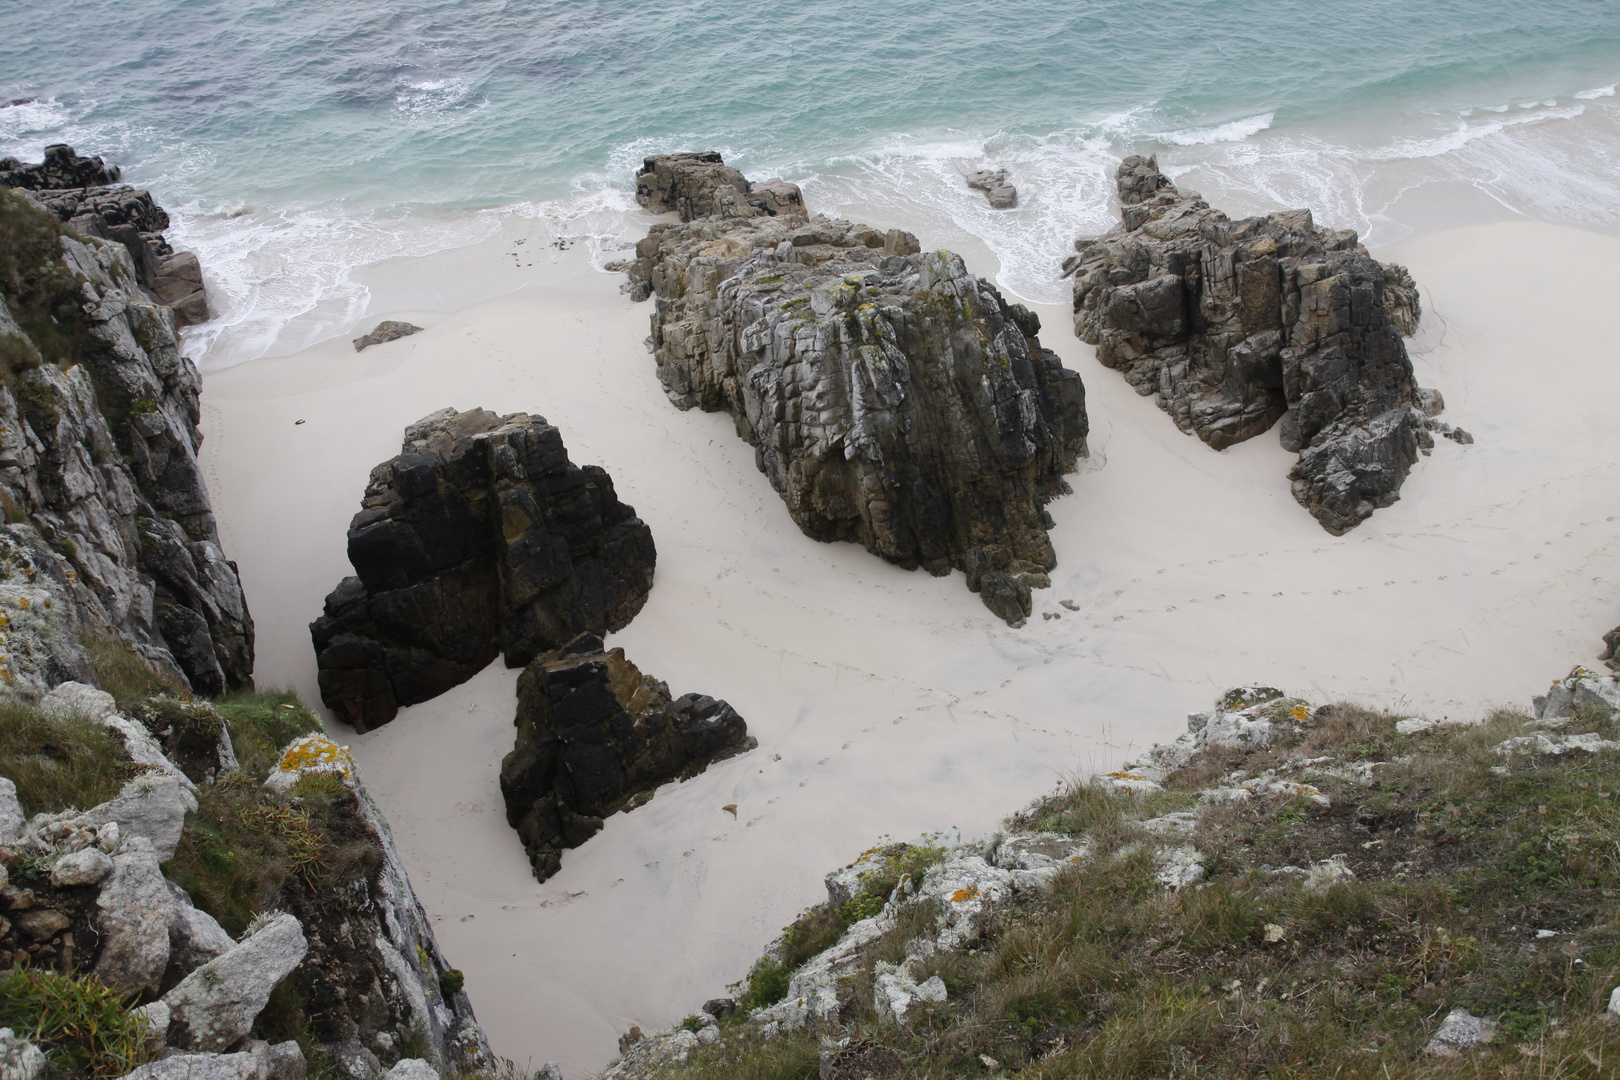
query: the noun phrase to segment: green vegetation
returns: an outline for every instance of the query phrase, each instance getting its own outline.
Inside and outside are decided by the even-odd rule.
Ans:
[[[59,238],[67,231],[51,214],[27,201],[19,192],[0,189],[0,291],[10,312],[28,340],[10,334],[0,341],[0,358],[5,361],[0,380],[14,387],[22,374],[46,361],[69,366],[94,343],[87,337],[81,308],[80,281],[64,262]]]
[[[143,770],[130,761],[120,741],[104,727],[79,721],[48,720],[31,707],[0,698],[0,775],[13,780],[26,815],[77,808],[84,809],[117,796],[123,784]]]
[[[318,717],[290,690],[257,690],[236,692],[214,701],[214,707],[224,717],[230,728],[234,751],[244,772],[262,780],[273,770],[280,749],[302,734],[321,731]]]
[[[859,889],[851,899],[836,910],[826,903],[809,909],[784,930],[778,955],[763,957],[750,971],[739,1003],[743,1010],[773,1004],[785,997],[792,973],[812,957],[834,944],[851,924],[878,914],[903,877],[910,875],[914,886],[921,887],[928,868],[944,858],[944,850],[931,846],[900,843],[874,849],[861,857],[873,864],[859,875]]]
[[[905,1027],[880,1024],[873,1002],[873,963],[902,959],[910,942],[933,931],[932,900],[902,908],[895,929],[863,950],[863,960],[842,986],[839,1034],[852,1040],[820,1072],[826,1033],[806,1030],[764,1041],[749,1025],[729,1024],[726,1038],[652,1074],[684,1078],[1057,1077],[1608,1077],[1620,1059],[1620,1024],[1603,1015],[1620,977],[1620,753],[1503,757],[1492,748],[1532,729],[1525,716],[1500,712],[1483,723],[1397,736],[1393,716],[1341,704],[1312,711],[1279,701],[1280,743],[1260,752],[1207,750],[1150,796],[1119,795],[1077,785],[1029,809],[1014,826],[1086,835],[1092,854],[1061,872],[1052,891],[997,909],[962,951],[938,952],[912,970],[918,982],[938,974],[951,994],[945,1004],[914,1004]],[[1179,892],[1155,881],[1153,850],[1168,842],[1142,827],[1144,820],[1198,805],[1197,789],[1267,772],[1312,785],[1330,797],[1331,806],[1273,797],[1205,808],[1189,841],[1202,853],[1208,879]],[[1446,1012],[1459,1005],[1499,1023],[1494,1044],[1452,1059],[1429,1058],[1423,1051]],[[794,966],[785,947],[783,959],[755,967],[747,1004],[761,1004]],[[1313,890],[1301,885],[1301,870],[1341,855],[1355,877]],[[830,942],[844,919],[818,908],[790,927],[808,942]],[[1617,734],[1608,720],[1569,728]]]
[[[110,636],[86,636],[81,641],[87,652],[97,685],[115,698],[121,707],[160,694],[181,697],[188,695],[187,687],[175,674],[157,671],[130,643],[122,638]]]
[[[14,970],[0,977],[0,1027],[9,1027],[18,1036],[36,1044],[46,1055],[51,1076],[108,1080],[122,1075],[152,1058],[144,1044],[145,1022],[127,1012],[133,1001],[109,989],[93,976],[67,977],[49,971]]]

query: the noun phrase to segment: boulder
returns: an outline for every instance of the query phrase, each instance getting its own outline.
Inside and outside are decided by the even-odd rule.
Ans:
[[[355,351],[359,352],[371,346],[388,342],[407,336],[421,332],[422,328],[407,322],[390,320],[381,322],[369,333],[352,341]]]
[[[126,783],[118,798],[93,808],[74,819],[74,825],[95,829],[109,822],[117,823],[122,838],[144,838],[149,841],[159,863],[166,862],[173,856],[183,830],[186,813],[197,809],[196,799],[181,783],[181,778],[173,774],[145,773]]]
[[[1465,1007],[1457,1006],[1449,1012],[1424,1050],[1427,1055],[1439,1057],[1452,1057],[1493,1041],[1496,1028],[1494,1021],[1472,1015]]]
[[[59,683],[40,699],[38,707],[40,714],[48,718],[59,720],[76,720],[93,723],[101,723],[118,712],[116,701],[111,695],[94,686],[74,681]]]
[[[102,947],[94,971],[104,984],[122,994],[157,990],[170,959],[170,927],[175,915],[176,902],[162,874],[151,842],[146,836],[133,836],[126,840],[120,853],[113,858],[113,871],[103,884],[95,902]]]
[[[538,879],[544,880],[560,869],[562,849],[579,846],[602,827],[605,816],[642,804],[659,785],[699,774],[710,764],[757,746],[741,717],[725,702],[693,693],[673,700],[666,684],[641,673],[620,648],[605,652],[601,639],[584,634],[564,648],[535,658],[519,678],[516,746],[502,761],[500,782],[509,822],[519,833]]]
[[[54,144],[44,147],[43,160],[40,164],[26,164],[14,158],[0,158],[0,186],[32,190],[84,188],[116,184],[122,172],[117,166],[107,166],[101,157],[80,158],[72,145]]]
[[[921,253],[915,236],[848,222],[744,215],[723,197],[710,217],[698,216],[710,202],[694,198],[689,223],[654,225],[628,268],[630,293],[637,299],[658,296],[651,319],[654,359],[667,396],[676,407],[728,412],[800,529],[819,541],[852,541],[899,565],[944,574],[956,567],[997,615],[1014,623],[1031,613],[1030,588],[1045,587],[1054,560],[1044,503],[1069,489],[1063,478],[1086,451],[1087,424],[1081,380],[1040,344],[1037,315],[1005,298],[948,251]]]
[[[27,820],[20,803],[15,783],[8,778],[0,777],[0,846],[11,844],[21,837]]]
[[[45,1074],[47,1064],[44,1053],[34,1044],[15,1034],[11,1028],[0,1028],[0,1080],[37,1080]]]
[[[1181,194],[1152,158],[1127,157],[1115,172],[1124,221],[1102,238],[1081,240],[1063,269],[1074,276],[1075,332],[1096,347],[1099,362],[1118,370],[1140,394],[1152,396],[1180,427],[1218,450],[1258,435],[1279,422],[1283,447],[1302,455],[1291,473],[1294,497],[1332,533],[1341,534],[1396,498],[1412,463],[1434,443],[1426,422],[1442,405],[1439,394],[1419,389],[1401,336],[1415,331],[1420,312],[1416,287],[1405,268],[1378,264],[1350,231],[1317,227],[1308,210],[1293,210],[1233,221],[1191,193]]]
[[[171,969],[186,974],[233,949],[236,943],[213,916],[193,906],[189,896],[177,885],[171,882],[167,884],[176,904],[170,927]]]
[[[1620,626],[1602,636],[1606,648],[1598,657],[1612,670],[1620,672],[1620,655],[1616,654],[1620,651]]]
[[[999,209],[1010,209],[1017,206],[1017,190],[1015,186],[1010,184],[1004,184],[989,190],[986,194],[987,200],[992,208]]]
[[[270,1045],[267,1050],[267,1080],[306,1080],[308,1073],[308,1062],[299,1044],[294,1040],[287,1040],[280,1043]]]
[[[361,732],[390,721],[401,706],[425,701],[468,679],[503,652],[508,666],[516,667],[582,633],[621,630],[641,608],[652,585],[656,554],[649,528],[619,499],[605,470],[570,462],[559,431],[537,416],[443,409],[407,428],[401,454],[376,468],[348,534],[348,552],[356,573],[326,598],[325,614],[311,625],[323,702]]]
[[[151,1063],[139,1066],[118,1080],[268,1080],[267,1055],[244,1051],[230,1054],[202,1053],[185,1053],[171,1054]]]
[[[59,857],[52,867],[50,874],[52,887],[63,888],[83,887],[97,884],[114,871],[113,860],[98,848],[89,847]]]
[[[196,969],[162,998],[170,1010],[169,1043],[184,1049],[219,1053],[246,1036],[267,1002],[271,991],[304,957],[309,948],[301,924],[293,915],[283,914],[268,921],[226,953]]]
[[[635,196],[638,203],[656,213],[677,213],[683,222],[716,215],[725,217],[788,216],[803,218],[807,216],[802,194],[797,186],[776,178],[752,185],[740,171],[725,165],[720,154],[713,151],[652,156],[647,158],[637,175]]]
[[[440,1080],[438,1072],[425,1060],[418,1058],[403,1058],[392,1066],[384,1075],[384,1080]]]

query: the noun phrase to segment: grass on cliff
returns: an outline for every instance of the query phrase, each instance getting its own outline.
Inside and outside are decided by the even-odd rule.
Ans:
[[[60,811],[73,808],[85,809],[115,797],[126,782],[142,770],[127,757],[121,742],[102,726],[79,721],[50,720],[40,715],[35,709],[11,700],[0,700],[0,776],[14,781],[25,815]]]
[[[157,695],[167,695],[178,698],[189,696],[188,688],[176,675],[156,670],[124,639],[114,636],[87,635],[80,640],[86,651],[97,686],[111,695],[123,707]]]
[[[17,1036],[36,1044],[46,1055],[48,1076],[111,1080],[152,1059],[144,1044],[145,1022],[126,1011],[134,1001],[111,990],[93,976],[71,977],[50,972],[15,969],[0,976],[0,1027],[10,1028]]]
[[[19,192],[0,188],[0,294],[27,339],[11,335],[0,336],[0,376],[10,386],[25,371],[47,361],[69,366],[94,344],[85,331],[79,281],[63,261],[60,238],[67,230],[53,215],[27,201]]]
[[[1014,1076],[1031,1080],[1065,1077],[1610,1077],[1620,1070],[1620,1022],[1603,1014],[1620,979],[1620,753],[1502,758],[1492,747],[1526,730],[1527,717],[1503,711],[1482,724],[1397,736],[1392,716],[1340,704],[1319,710],[1275,748],[1258,753],[1214,752],[1169,778],[1164,792],[1136,798],[1076,787],[1032,809],[1019,825],[1087,833],[1094,854],[1062,874],[1052,892],[999,913],[965,952],[937,954],[916,976],[940,975],[951,995],[944,1005],[914,1005],[907,1028],[881,1025],[873,1005],[872,961],[898,958],[927,919],[905,919],[845,985],[839,1035],[853,1040],[820,1072],[821,1034],[805,1030],[764,1042],[742,1025],[656,1075],[694,1079]],[[1268,769],[1314,784],[1333,804],[1271,798],[1206,810],[1190,840],[1203,854],[1209,877],[1202,885],[1172,893],[1153,880],[1152,838],[1139,821],[1191,805],[1197,787]],[[1449,1060],[1427,1056],[1423,1050],[1448,1011],[1457,1005],[1499,1023],[1492,1045]],[[1341,855],[1355,878],[1312,892],[1287,867],[1306,868]]]

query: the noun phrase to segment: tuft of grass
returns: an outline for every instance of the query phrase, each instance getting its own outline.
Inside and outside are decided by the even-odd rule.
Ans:
[[[0,700],[0,775],[14,781],[23,810],[28,815],[76,808],[83,809],[116,797],[124,784],[143,770],[128,758],[120,741],[104,727],[77,720],[51,720],[39,714],[34,708],[11,700]]]
[[[115,636],[97,636],[87,635],[80,640],[88,654],[93,674],[99,687],[114,697],[121,707],[158,695],[167,695],[178,698],[190,697],[190,688],[172,674],[156,670],[126,641]]]
[[[273,770],[283,748],[301,735],[322,730],[319,720],[294,692],[287,690],[245,690],[232,693],[216,700],[213,707],[226,719],[230,732],[234,751],[243,770],[261,781]]]
[[[90,1080],[111,1080],[152,1059],[145,1046],[145,1022],[129,1013],[133,999],[114,992],[93,975],[79,977],[18,968],[0,977],[0,1027],[6,1027],[44,1050],[51,1072],[58,1076],[86,1077]]]

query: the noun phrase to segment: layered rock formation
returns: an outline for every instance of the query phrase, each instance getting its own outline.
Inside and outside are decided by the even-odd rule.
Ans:
[[[1039,319],[1021,305],[1011,304],[948,251],[921,253],[913,235],[846,222],[805,219],[797,196],[765,195],[712,154],[649,158],[638,179],[638,198],[653,209],[677,208],[687,223],[654,225],[628,268],[629,290],[637,300],[656,295],[651,337],[659,378],[676,407],[728,412],[800,528],[815,540],[850,540],[901,566],[943,574],[959,567],[995,614],[1012,622],[1029,615],[1031,587],[1044,587],[1054,562],[1044,503],[1068,489],[1063,477],[1085,452],[1087,428],[1082,381],[1038,342]]]
[[[537,416],[444,409],[407,428],[400,455],[376,467],[348,534],[348,552],[357,575],[344,580],[326,599],[325,614],[311,625],[323,702],[361,732],[390,721],[401,706],[425,701],[470,678],[503,652],[510,667],[523,666],[541,651],[561,646],[580,633],[619,630],[640,610],[652,585],[656,553],[649,528],[617,496],[604,469],[570,463],[559,431]]]
[[[516,747],[502,762],[500,781],[509,823],[518,831],[539,881],[560,870],[562,849],[579,846],[602,828],[605,816],[643,804],[661,784],[697,775],[710,764],[757,746],[741,717],[725,702],[693,693],[673,700],[666,683],[643,674],[618,648],[605,652],[601,638],[584,634],[560,649],[535,658],[519,678]]]
[[[225,558],[198,460],[200,379],[193,363],[179,353],[172,311],[143,290],[127,247],[66,229],[19,193],[0,191],[0,214],[9,236],[0,265],[0,500],[7,523],[0,527],[0,594],[16,619],[0,656],[0,678],[15,691],[34,696],[65,678],[90,678],[79,637],[119,637],[134,646],[151,665],[183,676],[197,693],[209,696],[252,684],[253,626],[234,564]]]
[[[1414,331],[1420,315],[1416,288],[1404,268],[1372,260],[1353,231],[1319,228],[1305,209],[1234,221],[1193,194],[1179,192],[1151,158],[1128,157],[1117,170],[1123,224],[1099,239],[1078,241],[1064,271],[1074,276],[1075,331],[1143,395],[1153,395],[1180,427],[1218,450],[1262,433],[1281,420],[1281,443],[1301,456],[1290,475],[1294,496],[1330,533],[1341,534],[1399,497],[1399,489],[1420,450],[1433,447],[1426,417],[1440,410],[1438,393],[1419,390],[1400,335]]]
[[[58,219],[71,225],[81,235],[119,242],[129,253],[139,284],[174,312],[176,321],[182,325],[205,321],[209,314],[200,265],[194,253],[175,251],[162,233],[171,224],[168,215],[147,191],[119,185],[120,169],[105,164],[100,157],[80,158],[71,146],[60,144],[46,147],[42,164],[29,165],[12,158],[0,159],[0,186],[26,190]]]

